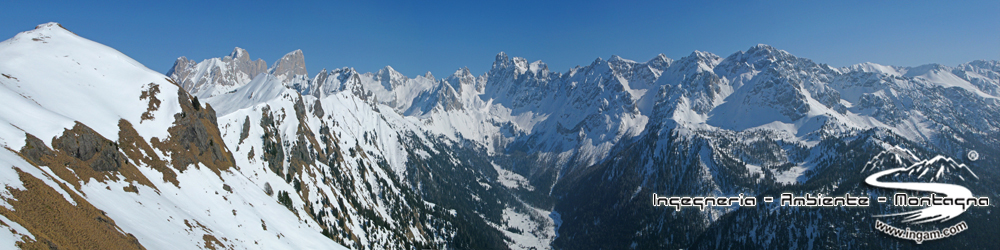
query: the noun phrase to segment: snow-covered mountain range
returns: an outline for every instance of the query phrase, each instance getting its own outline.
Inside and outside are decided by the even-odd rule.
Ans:
[[[818,64],[766,45],[758,45],[724,58],[705,52],[697,52],[675,61],[661,55],[642,63],[613,56],[608,60],[598,59],[588,66],[574,68],[564,73],[553,72],[541,61],[528,63],[527,59],[498,54],[491,70],[477,77],[466,69],[461,69],[444,79],[435,79],[430,73],[410,79],[388,66],[375,73],[359,73],[350,68],[323,70],[305,83],[298,80],[266,74],[257,78],[273,77],[275,81],[302,94],[319,98],[349,90],[378,104],[385,105],[406,118],[419,120],[421,129],[454,141],[468,141],[485,148],[490,155],[521,151],[552,161],[560,176],[576,166],[589,166],[604,160],[613,150],[614,146],[651,132],[652,127],[696,131],[741,131],[768,130],[791,142],[813,145],[825,135],[877,128],[901,135],[910,140],[935,144],[942,129],[950,128],[965,132],[990,131],[998,127],[996,109],[998,81],[997,61],[976,61],[954,68],[938,65],[914,67],[896,67],[867,63],[841,68]],[[208,59],[194,66],[181,57],[170,72],[173,78],[202,75],[221,59]],[[283,57],[271,71],[294,58],[301,58],[301,50]],[[227,106],[231,102],[246,102],[240,98],[219,98],[217,106]],[[191,88],[193,94],[204,97],[217,96]],[[296,62],[298,72],[306,72],[303,63]],[[954,99],[950,94],[965,95]]]
[[[430,72],[410,78],[388,66],[374,73],[359,73],[352,68],[326,69],[309,76],[302,51],[293,51],[269,66],[238,47],[228,56],[195,62],[181,56],[165,76],[156,73],[112,49],[84,39],[50,22],[0,43],[0,71],[7,108],[0,110],[0,142],[6,146],[3,203],[3,225],[12,232],[6,245],[87,245],[90,241],[66,235],[95,225],[47,229],[47,222],[30,219],[52,211],[38,210],[37,196],[65,197],[66,205],[88,213],[67,219],[84,220],[101,213],[102,236],[117,239],[112,245],[154,248],[222,248],[479,249],[747,247],[751,248],[873,246],[901,247],[877,242],[878,235],[865,228],[845,228],[842,222],[861,218],[841,211],[817,211],[832,220],[820,220],[780,208],[749,210],[734,207],[676,212],[650,206],[650,195],[758,195],[790,190],[801,192],[841,192],[865,190],[859,179],[867,161],[887,149],[904,146],[909,154],[961,156],[971,148],[986,156],[1000,154],[1000,61],[976,61],[954,67],[938,65],[899,67],[867,63],[839,68],[814,62],[764,44],[724,57],[698,51],[676,60],[660,55],[642,63],[614,56],[561,72],[550,70],[545,63],[499,53],[489,71],[477,76],[464,67],[439,80]],[[964,166],[982,179],[995,178],[997,159],[987,157]],[[996,195],[994,183],[986,181],[972,191]],[[815,227],[806,234],[774,236],[797,227]],[[729,231],[753,223],[759,224],[748,234]],[[978,218],[992,218],[986,210],[967,213]],[[806,220],[772,219],[779,215]]]
[[[552,72],[544,63],[499,53],[489,71],[477,77],[464,68],[441,80],[429,73],[410,78],[388,66],[375,73],[360,73],[351,68],[321,71],[306,82],[283,80],[264,73],[255,79],[273,79],[267,85],[320,99],[335,96],[359,98],[378,111],[396,131],[408,131],[474,151],[497,166],[497,174],[508,173],[525,182],[505,186],[530,205],[551,210],[550,215],[573,227],[558,229],[560,237],[552,246],[573,248],[592,244],[579,238],[592,239],[613,248],[629,242],[610,241],[593,231],[606,230],[597,211],[620,213],[632,208],[606,205],[638,200],[650,193],[721,195],[756,194],[781,186],[804,184],[831,168],[842,168],[844,144],[860,137],[888,149],[890,138],[911,142],[934,151],[960,156],[970,145],[995,149],[999,114],[997,61],[976,61],[953,68],[944,66],[896,67],[867,63],[841,68],[816,63],[764,44],[724,57],[698,51],[676,61],[661,55],[642,63],[614,56],[563,72]],[[683,228],[701,230],[731,210],[722,210],[681,218],[691,224]],[[687,234],[670,240],[661,238],[637,246],[688,246],[698,235]],[[625,198],[613,194],[579,217],[573,212],[584,202],[596,200],[594,194],[612,194],[629,193]],[[230,104],[256,98],[245,95],[237,98],[220,96],[207,101],[217,106],[250,107]],[[677,230],[659,228],[654,233],[645,228],[631,228],[621,234],[668,235]],[[662,222],[677,215],[651,215],[647,220]],[[173,76],[199,74],[182,72],[175,66]],[[398,177],[406,179],[409,172],[402,171]],[[567,212],[578,218],[566,221]],[[605,219],[619,222],[621,216]]]

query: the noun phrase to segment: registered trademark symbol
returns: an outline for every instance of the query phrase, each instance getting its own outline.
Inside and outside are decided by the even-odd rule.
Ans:
[[[972,150],[968,152],[967,156],[970,161],[975,161],[979,159],[979,154],[977,151],[973,150]]]

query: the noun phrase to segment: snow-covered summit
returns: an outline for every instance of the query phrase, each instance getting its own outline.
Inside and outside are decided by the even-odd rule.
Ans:
[[[38,26],[33,30],[22,32],[0,44],[0,82],[4,86],[0,90],[6,108],[0,110],[0,144],[16,149],[24,145],[25,133],[33,134],[47,143],[53,137],[74,126],[75,122],[86,124],[106,138],[114,140],[118,139],[118,120],[123,119],[130,121],[144,138],[166,138],[166,129],[173,121],[173,114],[180,110],[177,103],[178,86],[170,82],[168,78],[147,68],[136,61],[114,49],[81,37],[69,31],[57,23],[47,23]],[[150,108],[150,100],[140,98],[143,92],[154,88],[159,88],[157,97],[161,102],[154,108]],[[150,119],[142,119],[148,111]]]
[[[302,50],[296,50],[286,54],[282,58],[275,62],[269,70],[270,74],[280,77],[287,77],[298,75],[307,75],[307,71]]]

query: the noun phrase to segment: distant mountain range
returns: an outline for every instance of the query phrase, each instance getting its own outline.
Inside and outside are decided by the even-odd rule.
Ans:
[[[899,67],[867,63],[839,68],[815,62],[763,44],[724,57],[698,51],[676,60],[660,55],[642,63],[614,56],[561,72],[551,71],[545,63],[499,53],[489,71],[477,76],[464,67],[441,79],[429,73],[411,78],[388,66],[374,73],[360,73],[349,67],[308,75],[301,50],[291,52],[269,66],[239,47],[227,56],[195,62],[181,56],[165,76],[150,70],[117,51],[80,37],[52,22],[0,43],[1,100],[7,108],[0,109],[0,141],[8,150],[0,152],[0,181],[9,188],[0,193],[0,226],[11,232],[0,244],[16,247],[237,248],[466,249],[848,248],[909,248],[856,221],[884,212],[874,208],[864,210],[721,207],[678,211],[651,206],[651,195],[757,196],[785,192],[818,192],[859,195],[881,192],[863,183],[864,173],[877,164],[901,164],[920,172],[967,171],[979,177],[967,185],[974,194],[997,197],[997,161],[1000,145],[1000,61],[975,61],[954,67],[934,65]],[[948,248],[989,246],[991,230],[981,228],[925,246]],[[930,155],[961,156],[976,149],[983,159],[963,163],[943,156],[916,167],[915,162]],[[992,207],[969,211],[960,218],[997,221]],[[953,181],[951,175],[918,175],[922,181]]]

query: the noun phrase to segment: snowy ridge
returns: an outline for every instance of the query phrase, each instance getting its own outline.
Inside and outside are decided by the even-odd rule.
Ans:
[[[78,36],[54,23],[41,24],[33,30],[22,32],[12,38],[0,43],[0,70],[4,76],[0,80],[4,87],[0,91],[7,108],[0,110],[0,143],[10,148],[17,149],[24,146],[25,133],[33,134],[47,143],[49,139],[74,126],[76,121],[86,124],[108,139],[116,140],[118,136],[118,119],[130,120],[143,138],[166,138],[166,129],[173,121],[173,114],[179,112],[176,93],[179,88],[162,75],[147,68],[130,58],[113,49]],[[153,122],[142,122],[141,115],[147,111],[148,101],[139,98],[143,90],[153,85],[160,86],[161,108],[152,112]],[[36,65],[47,65],[43,69]]]
[[[277,78],[272,75],[262,74],[246,84],[229,92],[220,94],[210,97],[204,99],[206,103],[211,103],[220,116],[232,113],[240,109],[247,108],[260,103],[266,102],[279,97],[284,94],[286,89],[281,83],[281,79]]]

